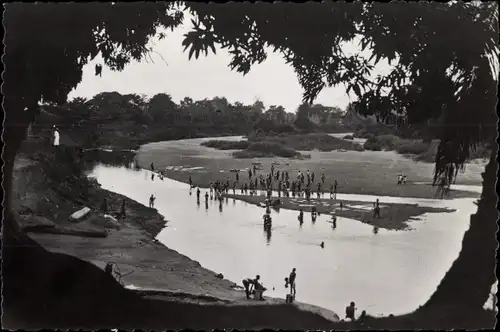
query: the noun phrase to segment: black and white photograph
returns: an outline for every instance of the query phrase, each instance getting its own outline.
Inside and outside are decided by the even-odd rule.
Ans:
[[[496,264],[499,211],[497,191],[498,157],[499,3],[495,1],[382,1],[306,1],[302,2],[272,1],[70,2],[11,2],[3,5],[3,70],[2,185],[4,193],[2,223],[2,327],[9,330],[209,330],[462,330],[495,329],[498,310]]]

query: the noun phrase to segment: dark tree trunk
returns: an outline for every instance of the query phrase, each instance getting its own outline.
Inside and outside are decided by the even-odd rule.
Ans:
[[[4,163],[3,168],[3,177],[2,181],[4,193],[4,210],[2,234],[4,245],[9,245],[11,240],[15,242],[21,233],[20,229],[15,219],[12,209],[12,188],[14,164],[16,155],[25,137],[29,122],[24,119],[22,111],[20,110],[21,116],[7,112],[4,124],[4,134],[3,132],[4,149],[2,154],[2,158]]]
[[[489,296],[492,286],[496,279],[495,275],[497,242],[496,238],[498,214],[497,205],[496,183],[498,167],[496,143],[495,147],[483,174],[483,191],[479,201],[477,213],[471,216],[469,230],[465,233],[460,254],[442,280],[436,291],[422,308],[424,310],[433,310],[443,306],[456,308],[460,307],[473,315],[477,311],[482,309]]]

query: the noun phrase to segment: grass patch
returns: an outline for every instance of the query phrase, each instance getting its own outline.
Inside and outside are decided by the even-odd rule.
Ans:
[[[309,151],[316,150],[327,152],[327,151],[344,150],[363,151],[364,149],[361,145],[325,134],[298,134],[290,135],[282,134],[274,136],[262,136],[253,138],[253,140],[262,142],[277,143],[289,148],[301,151]]]
[[[314,150],[325,151],[345,150],[364,151],[364,149],[361,145],[325,134],[290,134],[284,133],[272,135],[261,132],[255,132],[247,136],[249,141],[235,141],[213,140],[202,142],[201,145],[206,147],[215,148],[221,150],[242,150],[232,153],[235,158],[281,157],[288,158],[307,158],[307,156],[297,151],[310,151]]]
[[[251,142],[246,150],[238,151],[234,152],[233,155],[236,158],[247,158],[270,157],[298,158],[304,158],[299,152],[292,148],[286,147],[280,143],[272,142]]]
[[[210,140],[201,143],[202,146],[213,148],[220,150],[241,150],[246,149],[250,146],[248,141],[236,141],[214,140]]]

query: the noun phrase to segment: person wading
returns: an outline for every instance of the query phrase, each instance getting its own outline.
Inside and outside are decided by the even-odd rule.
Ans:
[[[294,299],[295,298],[296,292],[296,268],[293,268],[292,271],[289,276],[288,281],[290,285],[290,295],[292,295]]]
[[[345,312],[346,310],[346,319],[353,321],[355,320],[355,312],[357,309],[355,307],[355,303],[353,302],[352,301],[348,307],[347,305]]]
[[[154,208],[154,203],[156,198],[152,193],[149,199],[149,206],[150,208]]]
[[[380,211],[379,200],[378,198],[374,204],[374,218],[380,218]]]

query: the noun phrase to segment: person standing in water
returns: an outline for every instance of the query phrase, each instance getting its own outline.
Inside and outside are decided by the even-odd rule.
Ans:
[[[356,312],[355,303],[353,302],[351,302],[349,306],[346,307],[346,319],[353,321],[355,320],[355,310]]]
[[[191,188],[193,185],[193,184],[191,176],[189,176],[188,182]]]
[[[374,204],[374,218],[380,218],[380,211],[379,200],[378,198]]]
[[[209,195],[207,191],[205,194],[205,203],[209,204],[208,203]]]
[[[290,286],[290,295],[292,295],[294,299],[295,298],[296,292],[296,268],[293,268],[289,276],[288,281],[288,282]]]
[[[325,181],[325,176],[324,171],[321,176],[321,181],[324,185]]]
[[[303,222],[303,211],[301,208],[299,214],[298,218],[301,223]]]
[[[200,188],[198,187],[196,193],[198,202],[200,199]]]
[[[153,161],[150,166],[152,172],[154,172],[154,166]]]
[[[154,202],[156,198],[152,193],[149,199],[149,206],[150,208],[154,208]]]

